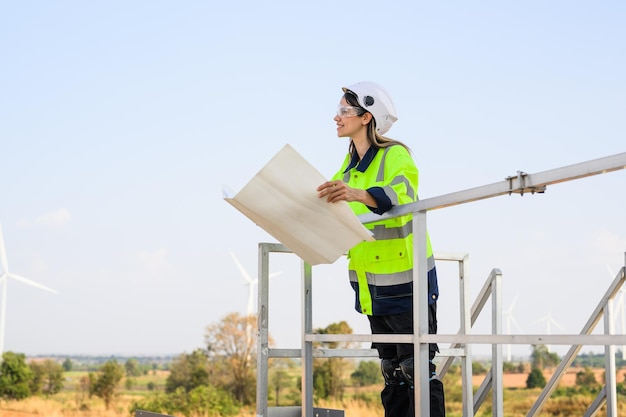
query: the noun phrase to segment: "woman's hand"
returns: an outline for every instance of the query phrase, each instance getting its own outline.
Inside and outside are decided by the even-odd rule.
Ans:
[[[376,207],[376,202],[372,196],[367,191],[360,189],[356,189],[349,186],[341,180],[337,180],[335,181],[328,181],[324,183],[317,188],[319,198],[326,198],[326,201],[333,203],[338,201],[359,202],[371,207]]]

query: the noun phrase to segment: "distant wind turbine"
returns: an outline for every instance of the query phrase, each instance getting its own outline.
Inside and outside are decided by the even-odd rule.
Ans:
[[[236,257],[233,252],[230,252],[231,256],[245,280],[244,285],[248,285],[247,317],[251,316],[255,312],[253,311],[254,293],[254,286],[258,284],[258,279],[253,279]],[[246,335],[247,345],[250,345],[252,338],[252,326],[248,323],[246,326]],[[269,279],[281,273],[276,271],[276,273],[270,274]],[[248,355],[248,361],[250,358]]]
[[[258,284],[258,278],[253,279],[236,257],[232,251],[231,256],[245,280],[244,285],[248,286],[247,316],[254,314],[254,286]],[[269,278],[279,275],[282,272],[276,272],[269,275]]]
[[[33,281],[16,274],[9,272],[8,263],[1,225],[0,226],[0,265],[2,269],[2,275],[0,275],[0,281],[2,285],[2,308],[0,314],[0,362],[2,359],[2,354],[4,351],[4,341],[6,317],[7,291],[7,283],[10,278],[28,285],[47,291],[57,294],[58,292]]]
[[[512,313],[514,307],[517,300],[517,294],[513,300],[511,304],[507,310],[503,311],[503,314],[506,320],[507,334],[511,335],[511,324],[514,324],[517,329],[521,331],[521,329],[515,318]],[[507,362],[511,362],[511,344],[506,345],[507,349],[506,356]]]
[[[534,323],[544,322],[546,323],[546,327],[547,335],[551,335],[551,326],[553,325],[557,327],[562,330],[565,330],[552,316],[550,311],[547,315],[535,321]],[[547,350],[550,351],[550,346],[546,345]]]

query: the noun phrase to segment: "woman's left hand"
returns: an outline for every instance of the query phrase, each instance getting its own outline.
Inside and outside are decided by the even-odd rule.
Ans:
[[[353,188],[349,186],[341,180],[336,180],[334,181],[328,181],[324,183],[317,188],[319,198],[325,198],[329,202],[345,201],[350,202],[357,201],[365,204],[372,203],[373,199],[367,191]]]

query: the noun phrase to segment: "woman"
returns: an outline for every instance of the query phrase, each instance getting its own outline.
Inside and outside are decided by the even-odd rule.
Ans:
[[[418,171],[406,145],[383,136],[397,119],[393,103],[387,92],[376,83],[361,82],[345,88],[335,119],[338,137],[350,137],[348,153],[340,170],[332,179],[318,187],[318,196],[330,202],[347,201],[356,215],[372,212],[382,214],[395,206],[417,201]],[[365,224],[373,233],[376,241],[360,243],[349,251],[349,277],[356,296],[355,309],[368,317],[373,334],[413,334],[413,253],[412,214]],[[412,344],[373,343],[379,354],[385,385],[381,397],[386,417],[414,417],[413,360],[414,349]],[[427,246],[429,295],[429,333],[436,333],[436,303],[438,296],[437,276],[431,247],[428,241]],[[445,416],[443,386],[436,376],[432,360],[439,348],[434,343],[430,346],[431,392],[431,416]]]

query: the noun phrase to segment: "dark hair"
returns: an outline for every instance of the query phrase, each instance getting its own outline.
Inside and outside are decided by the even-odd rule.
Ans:
[[[370,145],[371,146],[377,149],[384,148],[395,145],[399,145],[402,146],[410,152],[410,148],[401,142],[381,135],[376,130],[376,122],[372,114],[371,120],[367,127],[367,138]],[[358,109],[357,116],[360,116],[367,112],[359,103],[356,95],[351,90],[347,90],[343,97],[349,105]],[[350,141],[349,150],[351,154],[355,152],[354,142]]]

